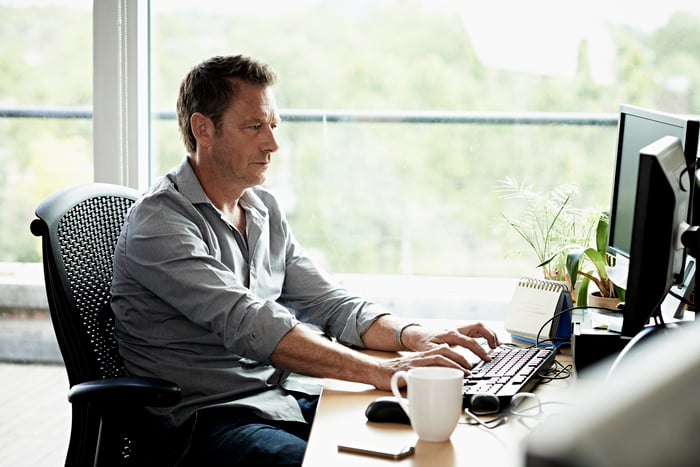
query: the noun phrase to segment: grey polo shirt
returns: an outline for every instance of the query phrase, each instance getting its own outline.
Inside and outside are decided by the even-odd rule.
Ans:
[[[313,323],[345,345],[363,347],[361,336],[379,316],[388,313],[382,307],[354,296],[334,285],[300,249],[275,198],[262,187],[248,189],[240,200],[246,219],[246,241],[223,217],[206,196],[186,157],[181,165],[157,182],[131,209],[126,219],[115,251],[112,296],[116,333],[121,355],[130,374],[164,378],[181,385],[183,398],[177,407],[157,410],[170,425],[180,425],[199,408],[220,404],[252,407],[264,418],[303,422],[296,400],[285,391],[286,374],[270,365],[270,356],[280,339],[299,322]]]

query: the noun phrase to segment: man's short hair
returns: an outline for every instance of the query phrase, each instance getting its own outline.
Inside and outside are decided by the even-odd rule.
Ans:
[[[277,73],[268,65],[255,59],[241,55],[233,56],[216,56],[206,60],[193,68],[186,76],[181,84],[177,104],[177,114],[179,127],[188,153],[195,153],[197,142],[192,132],[190,118],[194,113],[199,112],[211,119],[218,131],[223,114],[237,96],[240,82],[244,82],[265,87],[274,85],[277,81]]]

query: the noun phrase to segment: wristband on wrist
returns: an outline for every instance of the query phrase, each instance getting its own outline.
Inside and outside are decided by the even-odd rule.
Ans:
[[[400,351],[413,351],[406,347],[403,343],[402,339],[402,335],[405,329],[412,326],[420,326],[420,323],[408,323],[397,329],[394,336],[395,343]]]

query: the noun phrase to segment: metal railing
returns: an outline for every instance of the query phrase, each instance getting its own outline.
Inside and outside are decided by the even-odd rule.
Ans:
[[[84,108],[0,108],[0,118],[18,118],[41,119],[92,119],[92,110]]]
[[[586,126],[616,126],[618,121],[618,115],[606,113],[546,112],[490,112],[446,111],[402,111],[398,110],[388,111],[356,110],[292,109],[280,109],[282,120],[293,122],[335,122],[449,124],[510,125],[563,125]],[[0,108],[0,118],[19,118],[92,119],[92,110],[85,108]],[[173,111],[157,111],[152,114],[156,120],[173,120],[177,117]]]

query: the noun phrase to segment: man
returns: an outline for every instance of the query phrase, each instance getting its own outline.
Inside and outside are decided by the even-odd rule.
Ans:
[[[470,364],[453,346],[463,346],[485,360],[489,357],[474,338],[484,338],[492,348],[499,343],[494,333],[479,323],[437,332],[393,317],[384,309],[333,285],[300,249],[275,198],[261,186],[278,145],[274,133],[280,120],[272,88],[277,76],[269,66],[242,55],[211,58],[192,69],[181,85],[177,108],[179,126],[188,152],[181,165],[162,178],[135,204],[127,217],[115,252],[112,306],[116,317],[116,334],[125,363],[130,374],[165,378],[181,385],[183,398],[176,407],[156,412],[167,427],[192,426],[188,456],[203,465],[299,465],[303,457],[315,399],[292,388],[288,372],[362,382],[387,390],[393,372],[417,366],[442,365],[468,371]],[[352,347],[391,351],[410,350],[414,353],[381,362],[357,351]]]

